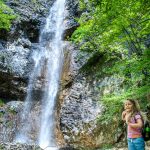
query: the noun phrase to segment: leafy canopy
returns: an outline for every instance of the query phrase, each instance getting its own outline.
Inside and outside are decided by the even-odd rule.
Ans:
[[[103,101],[107,108],[108,108],[107,115],[108,118],[113,116],[118,113],[118,109],[121,105],[123,100],[130,97],[141,99],[144,101],[144,97],[150,93],[149,89],[150,89],[150,51],[150,43],[148,42],[150,38],[150,0],[90,0],[86,1],[84,0],[80,0],[80,8],[83,13],[82,14],[78,21],[80,25],[77,29],[73,34],[71,40],[80,45],[80,49],[83,51],[102,54],[105,58],[105,64],[113,60],[111,67],[105,67],[101,70],[102,69],[96,70],[98,75],[99,71],[105,73],[105,75],[115,75],[119,76],[124,79],[123,89],[122,93],[111,93],[103,97]],[[94,64],[90,67],[95,67]],[[110,103],[112,105],[106,105]]]
[[[5,5],[3,0],[0,0],[0,30],[3,29],[9,30],[11,26],[11,21],[16,18],[16,16],[11,8],[10,8],[6,5]]]

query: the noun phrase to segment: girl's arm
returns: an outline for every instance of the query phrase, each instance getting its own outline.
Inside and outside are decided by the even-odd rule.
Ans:
[[[129,127],[138,128],[142,128],[143,126],[143,122],[141,118],[137,119],[137,122],[135,123],[131,123],[127,121],[126,120],[127,125],[131,126]]]
[[[126,111],[123,111],[122,114],[122,120],[125,121],[126,121]]]

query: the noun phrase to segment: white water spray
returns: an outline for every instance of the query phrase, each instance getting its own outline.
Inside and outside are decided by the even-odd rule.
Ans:
[[[43,148],[47,147],[48,146],[55,146],[54,135],[54,126],[55,128],[54,121],[54,112],[55,100],[57,95],[59,84],[60,77],[60,73],[63,57],[62,59],[63,54],[62,49],[62,39],[61,41],[63,30],[63,23],[64,15],[63,17],[64,12],[65,0],[57,0],[54,4],[50,11],[50,15],[48,16],[47,21],[45,27],[42,32],[42,36],[43,35],[48,32],[49,33],[51,33],[53,37],[51,43],[50,42],[51,49],[47,64],[48,66],[46,79],[48,82],[48,83],[45,87],[45,91],[43,99],[43,105],[42,114],[41,127],[39,139],[39,145]],[[41,39],[40,39],[41,41],[43,40]]]
[[[40,37],[39,42],[41,49],[38,55],[36,52],[33,56],[35,60],[35,65],[29,81],[28,90],[26,101],[26,104],[24,108],[22,117],[22,121],[24,124],[23,128],[20,131],[16,137],[16,141],[23,143],[27,143],[30,140],[27,133],[30,131],[30,126],[29,121],[26,121],[29,119],[28,115],[31,110],[32,104],[32,96],[33,92],[32,91],[37,79],[40,75],[40,72],[41,74],[43,70],[42,69],[44,65],[44,74],[45,79],[43,92],[41,111],[42,112],[41,117],[41,122],[38,141],[40,147],[46,150],[56,150],[57,148],[55,140],[54,132],[55,126],[55,113],[54,109],[55,107],[55,103],[57,96],[61,71],[62,66],[63,62],[63,45],[62,36],[64,28],[63,24],[64,16],[63,16],[65,8],[65,0],[56,0],[56,1],[51,8],[50,11],[49,15],[46,21],[46,25],[45,26],[41,32],[41,36]]]

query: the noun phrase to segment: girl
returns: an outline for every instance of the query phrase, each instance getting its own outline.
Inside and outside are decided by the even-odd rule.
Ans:
[[[144,140],[142,136],[142,132],[143,122],[142,117],[140,113],[140,109],[138,103],[136,101],[129,99],[125,102],[124,107],[125,110],[122,113],[122,120],[124,120],[126,122],[127,126],[127,131],[128,145],[128,149],[131,150],[145,150],[145,144]]]

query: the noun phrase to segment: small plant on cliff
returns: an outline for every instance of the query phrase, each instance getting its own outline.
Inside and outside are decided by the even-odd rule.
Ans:
[[[4,150],[4,146],[2,145],[0,145],[0,150]]]
[[[4,104],[4,102],[1,98],[0,100],[0,106],[1,108]]]
[[[0,0],[0,30],[3,29],[9,30],[10,29],[12,20],[13,20],[17,17],[16,16],[11,8],[10,8],[6,5],[5,5],[3,0]]]
[[[9,108],[8,111],[10,114],[15,115],[17,113],[14,108]]]

